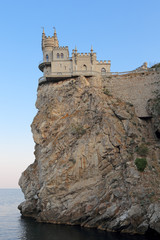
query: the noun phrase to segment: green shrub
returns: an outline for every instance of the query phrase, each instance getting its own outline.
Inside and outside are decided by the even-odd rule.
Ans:
[[[109,96],[113,96],[112,95],[108,89],[104,88],[103,91],[103,93]]]
[[[136,152],[142,157],[146,157],[149,151],[148,147],[144,144],[141,144],[138,148],[137,146]]]
[[[76,160],[73,158],[71,158],[68,160],[74,164],[76,163]]]
[[[131,107],[133,107],[133,104],[129,102],[127,102],[125,103]]]
[[[73,125],[72,128],[72,134],[75,135],[79,136],[79,137],[85,134],[86,133],[86,129],[84,129],[82,125]]]
[[[146,158],[136,158],[135,163],[136,166],[138,171],[143,172],[147,165],[147,161]]]
[[[135,143],[134,139],[131,139],[130,144],[134,144]]]
[[[152,170],[152,166],[149,165],[148,167],[151,172]]]

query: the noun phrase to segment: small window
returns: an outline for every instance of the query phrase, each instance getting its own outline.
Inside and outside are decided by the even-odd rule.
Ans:
[[[47,63],[49,61],[49,57],[47,53],[46,58]]]
[[[61,58],[64,58],[64,54],[62,52],[61,54]]]
[[[104,75],[106,75],[106,69],[104,68],[101,69],[101,74]]]
[[[87,66],[84,64],[82,67],[83,72],[84,71],[87,71]]]
[[[58,52],[57,54],[57,58],[60,58],[60,54]]]

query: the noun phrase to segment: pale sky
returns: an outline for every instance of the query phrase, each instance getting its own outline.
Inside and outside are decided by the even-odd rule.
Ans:
[[[6,0],[0,2],[0,24],[1,38],[0,36],[1,68],[1,92],[0,96],[1,108],[0,129],[1,127],[0,150],[0,188],[17,188],[19,177],[29,164],[33,163],[34,159],[34,144],[31,132],[30,125],[37,111],[35,105],[38,83],[38,79],[43,74],[38,70],[38,65],[42,58],[41,43],[42,27],[44,27],[46,35],[53,35],[53,27],[57,27],[56,28],[60,46],[69,46],[70,55],[76,44],[78,52],[89,52],[92,44],[94,50],[97,54],[98,60],[111,60],[111,71],[127,71],[135,69],[147,61],[149,65],[160,62],[160,0],[95,0],[83,0],[79,1],[71,0],[63,0],[59,1],[47,0],[29,0],[25,1],[19,0]]]

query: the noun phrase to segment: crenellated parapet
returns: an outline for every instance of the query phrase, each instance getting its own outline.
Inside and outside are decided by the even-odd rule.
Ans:
[[[54,31],[54,35],[52,37],[48,36],[48,38],[45,34],[44,30],[43,28],[42,39],[42,48],[43,52],[46,48],[50,48],[59,47],[59,43],[57,37],[56,30]]]
[[[84,57],[89,56],[90,58],[91,54],[91,53],[77,53],[77,57],[78,56]],[[96,56],[96,53],[93,53],[94,56]]]
[[[60,47],[56,47],[57,50],[68,50],[68,46],[63,47],[65,46],[62,47],[61,45]]]
[[[100,65],[107,64],[111,64],[111,60],[107,60],[109,61],[105,60],[101,61],[103,60],[98,61],[97,59],[96,63]]]

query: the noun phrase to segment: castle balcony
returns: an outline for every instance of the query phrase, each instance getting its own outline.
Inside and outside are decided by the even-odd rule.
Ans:
[[[97,72],[92,73],[94,72],[85,71],[82,71],[78,72],[59,72],[51,73],[47,75],[45,75],[39,78],[39,85],[43,84],[41,83],[50,82],[55,82],[62,81],[69,78],[73,77],[77,77],[81,75],[88,77],[94,76],[97,75]]]
[[[51,62],[45,62],[41,61],[38,67],[39,67],[39,69],[43,72],[44,67],[46,67],[51,66]]]
[[[40,86],[42,83],[53,82],[57,82],[65,80],[72,77],[72,74],[70,73],[63,73],[63,74],[60,72],[56,72],[58,73],[54,73],[40,77],[38,83]]]

